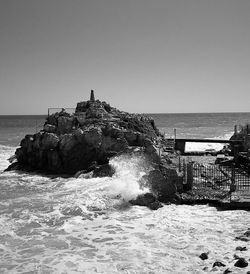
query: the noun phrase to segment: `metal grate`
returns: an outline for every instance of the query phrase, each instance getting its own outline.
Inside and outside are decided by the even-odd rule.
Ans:
[[[199,188],[209,187],[215,189],[221,189],[230,190],[230,186],[235,185],[235,191],[250,190],[250,178],[249,174],[239,167],[233,165],[229,166],[215,165],[204,165],[197,163],[193,163],[192,167],[193,173],[193,185]]]

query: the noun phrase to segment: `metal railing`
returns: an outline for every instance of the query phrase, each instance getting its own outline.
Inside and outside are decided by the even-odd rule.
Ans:
[[[75,113],[75,108],[48,108],[48,116],[49,116],[56,113],[57,112],[65,111],[67,113],[71,114]]]
[[[230,190],[230,187],[235,186],[235,191],[241,191],[250,190],[250,175],[241,168],[234,165],[227,166],[219,165],[220,164],[214,165],[205,165],[197,163],[193,163],[192,167],[193,179],[193,185],[197,188],[206,188],[208,187],[214,189],[221,189]]]

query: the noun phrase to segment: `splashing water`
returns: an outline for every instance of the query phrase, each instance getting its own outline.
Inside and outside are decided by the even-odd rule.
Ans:
[[[214,208],[206,206],[180,206],[172,205],[166,206],[156,211],[152,211],[144,207],[130,206],[126,201],[143,192],[141,181],[143,177],[151,168],[143,157],[139,155],[123,155],[110,160],[117,173],[111,178],[52,178],[30,173],[7,172],[0,174],[0,272],[5,274],[14,273],[56,273],[158,273],[222,273],[228,266],[236,273],[245,273],[250,270],[249,267],[245,269],[234,268],[233,254],[250,258],[250,247],[248,242],[243,242],[234,241],[235,237],[245,231],[249,225],[249,212],[243,211],[218,211]],[[13,153],[14,149],[7,147],[0,149],[0,171],[8,166],[7,160]],[[223,268],[212,268],[213,262],[218,259],[227,265]],[[204,262],[199,259],[200,252],[209,252],[209,259]],[[245,245],[249,250],[242,252],[234,250],[238,245]]]
[[[151,169],[152,171],[152,167],[145,157],[145,156],[141,155],[129,154],[124,154],[120,156],[114,158],[109,162],[115,169],[116,173],[112,179],[110,186],[110,193],[114,195],[121,195],[122,198],[127,201],[134,199],[139,195],[145,193],[150,190],[142,184],[144,174],[145,176]]]

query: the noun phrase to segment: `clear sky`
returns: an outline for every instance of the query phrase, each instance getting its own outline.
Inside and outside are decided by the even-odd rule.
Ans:
[[[94,88],[96,98],[103,100],[120,109],[131,112],[239,112],[250,111],[250,0],[0,0],[0,114],[45,114],[48,107],[75,107],[76,102],[89,99],[90,90]]]

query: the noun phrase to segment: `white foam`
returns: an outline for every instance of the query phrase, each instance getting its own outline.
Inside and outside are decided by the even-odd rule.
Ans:
[[[110,193],[113,195],[121,195],[124,200],[128,201],[135,198],[140,194],[148,192],[148,189],[142,186],[140,183],[141,178],[152,168],[147,162],[143,156],[130,155],[122,155],[111,160],[110,163],[115,169],[116,172],[112,179],[110,183]]]
[[[16,148],[17,147],[12,147],[8,146],[0,145],[0,172],[7,168],[10,163],[8,160],[10,157],[14,155]]]

